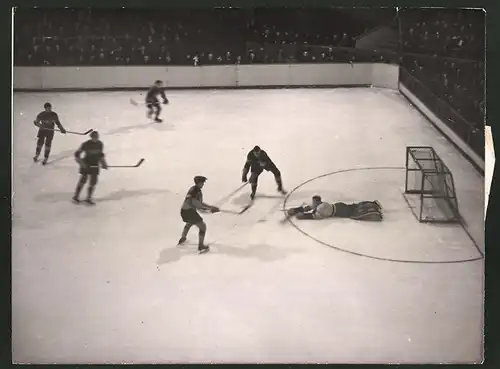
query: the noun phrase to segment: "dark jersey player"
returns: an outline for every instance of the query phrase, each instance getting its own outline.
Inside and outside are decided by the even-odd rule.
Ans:
[[[162,109],[158,97],[160,95],[163,101],[163,104],[168,104],[169,102],[165,94],[165,90],[163,86],[163,81],[157,80],[151,88],[147,91],[145,102],[148,110],[147,115],[150,119],[154,114],[155,116],[154,121],[158,123],[163,122],[159,117]]]
[[[52,105],[48,102],[44,104],[44,111],[39,113],[34,121],[35,126],[39,128],[37,136],[36,151],[34,158],[33,157],[34,162],[37,162],[43,147],[45,145],[43,165],[47,164],[48,159],[50,154],[52,142],[54,137],[55,129],[55,125],[59,129],[61,133],[65,134],[66,132],[65,128],[62,125],[59,120],[58,114],[52,111]]]
[[[256,146],[247,154],[247,158],[243,169],[242,182],[247,183],[247,177],[249,170],[251,173],[249,181],[251,185],[251,200],[255,198],[258,182],[258,178],[264,170],[272,172],[275,178],[277,186],[277,190],[283,194],[286,194],[283,188],[282,180],[280,171],[270,158],[267,153],[258,146]]]
[[[75,203],[80,203],[79,195],[90,176],[90,182],[88,188],[87,196],[85,201],[87,204],[94,205],[92,198],[93,193],[98,180],[100,168],[107,169],[107,164],[105,158],[103,142],[99,140],[99,134],[97,131],[93,131],[90,135],[91,139],[84,142],[76,152],[74,155],[77,162],[80,166],[79,172],[80,176],[73,198],[72,198]],[[84,154],[83,158],[81,157],[82,153]]]
[[[311,205],[306,205],[289,209],[288,208],[287,215],[290,216],[296,216],[297,219],[323,219],[335,217],[342,218],[348,218],[356,220],[375,221],[383,221],[382,206],[378,201],[364,201],[356,203],[347,204],[343,202],[330,203],[322,201],[322,198],[318,195],[313,196]]]
[[[207,179],[205,176],[197,176],[193,178],[195,185],[190,188],[181,207],[181,217],[185,224],[181,237],[178,244],[182,244],[186,241],[189,230],[194,225],[198,227],[199,231],[198,252],[201,253],[209,251],[209,247],[203,244],[205,237],[207,228],[205,223],[197,211],[198,210],[208,210],[214,213],[220,211],[219,208],[204,203],[203,198],[202,189]]]

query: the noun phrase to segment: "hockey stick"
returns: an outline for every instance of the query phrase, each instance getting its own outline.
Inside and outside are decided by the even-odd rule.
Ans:
[[[219,212],[228,214],[239,215],[240,213],[241,212],[229,210],[220,209]]]
[[[219,207],[227,201],[233,196],[245,187],[248,183],[248,182],[241,184],[237,189],[236,189],[226,196],[218,201],[215,205],[215,206]]]
[[[219,212],[224,213],[236,215],[240,215],[242,214],[252,206],[250,205],[244,206],[241,210],[237,211],[221,209],[219,209]]]
[[[108,168],[136,168],[140,166],[145,160],[146,159],[142,158],[136,163],[138,164],[132,165],[108,165]],[[91,166],[91,168],[99,168],[99,166]]]
[[[87,135],[92,132],[93,132],[93,129],[89,129],[88,131],[84,132],[66,131],[67,134],[83,135]],[[62,132],[58,129],[54,129],[42,128],[40,129],[45,130],[57,132]]]
[[[146,105],[148,104],[145,102],[140,103],[135,100],[136,99],[131,98],[130,101],[131,104],[135,106],[139,106]],[[170,104],[170,100],[168,100],[165,104]]]
[[[131,104],[135,106],[144,105],[144,103],[141,104],[137,102],[137,101],[132,98],[131,97],[130,102]]]

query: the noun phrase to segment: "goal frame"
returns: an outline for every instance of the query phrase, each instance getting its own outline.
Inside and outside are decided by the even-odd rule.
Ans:
[[[462,219],[460,215],[454,180],[452,173],[444,162],[435,151],[433,147],[427,146],[407,146],[406,151],[405,176],[405,195],[418,195],[419,209],[417,213],[411,208],[418,221],[422,223],[461,223]],[[442,218],[431,218],[424,215],[425,204],[430,201],[444,201],[451,211],[452,216]],[[428,179],[432,176],[440,176],[445,178],[444,181],[446,193],[437,192],[431,189],[426,190],[426,181],[432,182]],[[417,188],[411,188],[409,184],[410,176],[411,172],[419,172],[421,174]],[[418,158],[414,153],[419,150],[426,151],[430,154],[428,158]],[[422,167],[422,163],[432,161],[434,165],[432,169]],[[450,184],[449,192],[446,183]],[[413,169],[410,164],[417,165]]]

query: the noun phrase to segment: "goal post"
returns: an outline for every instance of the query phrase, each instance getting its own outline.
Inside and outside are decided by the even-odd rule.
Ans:
[[[444,162],[432,147],[424,146],[412,146],[406,148],[406,160],[405,197],[410,205],[411,205],[410,196],[414,195],[412,200],[417,200],[415,206],[410,206],[414,214],[417,218],[419,222],[432,223],[460,223],[461,219],[459,211],[454,181],[452,173]]]

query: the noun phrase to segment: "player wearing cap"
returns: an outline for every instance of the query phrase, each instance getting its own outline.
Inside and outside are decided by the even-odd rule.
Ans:
[[[209,247],[204,244],[207,228],[205,223],[197,210],[207,210],[213,213],[220,212],[219,208],[204,203],[203,198],[202,189],[207,179],[205,176],[196,176],[194,179],[194,185],[189,190],[182,205],[180,213],[182,220],[186,223],[182,232],[182,234],[178,244],[182,244],[186,241],[189,230],[194,225],[198,227],[199,231],[198,252],[201,253],[209,251]]]

